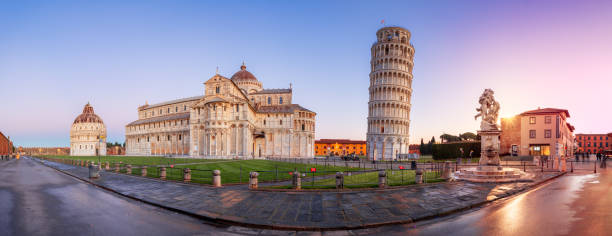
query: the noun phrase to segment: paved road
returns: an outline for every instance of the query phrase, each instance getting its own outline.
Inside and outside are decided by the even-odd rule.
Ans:
[[[530,191],[472,212],[447,217],[417,224],[385,227],[370,231],[375,234],[400,235],[523,235],[610,235],[612,231],[612,169],[605,170],[599,169],[597,174],[586,170],[586,165],[584,170],[566,175],[550,183]]]
[[[20,160],[0,161],[0,235],[181,235],[214,234],[231,231],[228,227],[205,224],[199,220],[118,196],[77,180],[26,158]]]

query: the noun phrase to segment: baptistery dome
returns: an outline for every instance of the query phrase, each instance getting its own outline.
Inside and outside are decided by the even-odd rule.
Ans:
[[[106,128],[101,118],[95,114],[92,106],[88,102],[83,109],[83,113],[76,117],[72,125],[70,132],[70,138],[71,146],[70,144],[71,155],[76,156],[83,156],[106,155]]]

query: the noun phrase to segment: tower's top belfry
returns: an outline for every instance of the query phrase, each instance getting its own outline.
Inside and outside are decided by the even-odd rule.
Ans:
[[[411,32],[404,28],[395,26],[391,27],[383,27],[376,32],[377,41],[371,46],[371,67],[369,92],[367,144],[369,158],[379,160],[389,160],[397,158],[399,154],[407,154],[409,149],[409,132],[411,100],[412,90],[411,86],[413,78],[412,74],[414,54],[414,46],[410,44]]]

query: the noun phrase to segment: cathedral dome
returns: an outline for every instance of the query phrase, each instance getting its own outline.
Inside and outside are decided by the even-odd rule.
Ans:
[[[73,124],[82,123],[103,123],[102,119],[94,113],[93,107],[88,103],[89,104],[86,104],[83,110],[83,113],[76,117],[76,118],[73,123]]]
[[[240,68],[241,70],[235,73],[231,78],[231,80],[235,82],[242,81],[257,81],[257,79],[253,74],[246,70],[246,67],[243,62],[243,64]]]

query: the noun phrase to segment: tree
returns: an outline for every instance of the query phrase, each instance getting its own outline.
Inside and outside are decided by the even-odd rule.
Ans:
[[[440,137],[443,143],[444,142],[454,142],[461,141],[461,138],[457,136],[452,135],[444,133],[445,134],[440,135]]]
[[[419,148],[419,151],[421,155],[424,155],[426,151],[425,150],[425,145],[422,137],[421,140]]]
[[[459,135],[459,136],[462,140],[466,140],[467,142],[467,140],[472,141],[477,140],[477,135],[471,132],[467,132],[465,133]]]

